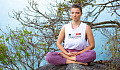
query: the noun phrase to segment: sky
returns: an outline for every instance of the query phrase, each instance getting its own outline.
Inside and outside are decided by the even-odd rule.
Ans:
[[[8,27],[5,27],[9,25],[12,29],[14,29],[19,26],[20,26],[20,23],[16,20],[12,18],[8,15],[8,12],[11,16],[12,15],[12,11],[14,10],[16,11],[20,10],[18,11],[25,9],[23,8],[27,8],[25,7],[29,5],[28,2],[28,0],[0,0],[0,4],[1,2],[0,7],[0,11],[1,9],[0,14],[0,28],[5,31],[8,30],[6,28]],[[47,0],[37,0],[37,1],[39,4],[39,8],[43,10],[40,11],[44,11],[42,12],[46,11],[47,8],[46,5],[48,2],[46,2]],[[104,18],[99,17],[99,20],[97,21],[109,20],[108,17],[104,17]],[[101,15],[101,16],[105,15],[103,16],[107,16],[112,17],[108,15],[110,14],[103,12],[105,13],[101,13],[104,15]],[[98,0],[97,2],[99,2]],[[51,0],[48,0],[49,1]]]
[[[16,20],[12,18],[8,15],[8,12],[11,16],[12,14],[12,12],[13,10],[18,11],[18,10],[21,11],[25,8],[26,8],[26,6],[30,5],[28,4],[28,0],[0,0],[0,4],[1,2],[0,7],[0,29],[2,29],[2,31],[7,32],[8,32],[9,28],[8,30],[7,26],[11,26],[9,27],[14,30],[15,29],[17,28],[15,27],[21,27],[21,24]],[[43,12],[46,11],[45,7],[46,7],[44,3],[45,1],[42,0],[41,2],[39,0],[38,3],[39,3],[43,3],[38,6],[43,6],[41,8]],[[45,61],[41,63],[41,66],[44,65]],[[1,36],[1,31],[0,34]]]
[[[27,4],[27,0],[0,0],[0,4],[1,2],[0,7],[0,11],[1,9],[0,14],[0,28],[4,31],[8,30],[6,28],[8,27],[5,27],[9,25],[12,29],[13,29],[17,27],[18,25],[19,27],[19,23],[14,19],[9,16],[8,13],[11,14],[12,14],[13,9],[16,10],[22,10]]]
[[[12,29],[16,29],[16,27],[20,27],[21,25],[18,21],[10,17],[9,17],[8,13],[12,15],[12,11],[14,10],[16,11],[20,10],[19,11],[24,9],[24,7],[25,9],[27,5],[28,7],[28,0],[0,0],[0,4],[1,2],[0,7],[0,27],[3,31],[7,32],[7,27],[5,27],[9,25]],[[101,46],[103,45],[104,41],[102,40],[105,40],[104,36],[100,36],[100,32],[95,32],[94,34],[95,38],[96,46],[95,50],[99,50],[97,51],[101,50]],[[46,0],[37,0],[39,4],[40,9],[43,9],[40,11],[44,11],[42,12],[47,11],[46,8],[47,10],[47,8],[45,4],[46,4]],[[99,21],[105,20],[109,19],[107,17],[103,18],[99,17]],[[105,15],[103,16],[107,16],[110,14],[103,13],[103,15],[100,15],[102,16]],[[101,57],[96,58],[98,59],[103,59],[102,55]],[[1,31],[0,34],[1,36]],[[51,0],[47,0],[49,1]]]
[[[7,31],[7,27],[5,26],[9,26],[13,29],[17,29],[15,28],[20,26],[20,23],[16,20],[12,18],[8,15],[8,12],[11,16],[12,14],[12,12],[13,10],[18,11],[23,11],[24,8],[26,8],[26,6],[29,6],[28,1],[29,0],[0,0],[0,4],[1,2],[0,7],[0,11],[1,9],[0,14],[0,28],[4,31],[6,32]],[[39,6],[42,10],[40,11],[44,11],[42,12],[46,11],[46,7],[44,3],[46,3],[46,1],[44,0],[40,1],[42,0],[37,0],[38,3],[40,3]]]

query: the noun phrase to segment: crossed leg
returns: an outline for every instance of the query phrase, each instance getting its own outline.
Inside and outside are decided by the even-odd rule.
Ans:
[[[63,53],[57,53],[59,54],[63,57],[67,59],[66,64],[76,63],[79,64],[84,65],[88,65],[88,63],[77,62],[76,60],[76,56],[72,56],[70,57],[66,55]]]

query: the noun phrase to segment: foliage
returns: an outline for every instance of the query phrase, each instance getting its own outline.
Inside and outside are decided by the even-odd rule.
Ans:
[[[107,29],[103,28],[105,29],[99,30],[102,34],[103,35],[107,38],[106,42],[105,43],[104,48],[106,51],[106,55],[107,53],[108,57],[115,58],[120,57],[120,29],[119,28],[111,29]],[[103,53],[103,52],[102,51],[102,53]]]
[[[120,38],[119,40],[120,36],[120,18],[119,20],[120,16],[119,11],[120,3],[119,3],[120,1],[119,0],[115,0],[101,1],[97,3],[97,1],[95,0],[65,0],[61,3],[59,3],[54,7],[58,7],[57,12],[57,16],[59,12],[59,15],[60,17],[65,19],[65,22],[68,18],[68,21],[71,20],[70,15],[65,15],[69,13],[69,14],[71,13],[67,11],[70,10],[72,4],[76,4],[76,3],[81,5],[83,9],[82,15],[84,15],[83,19],[82,17],[82,22],[84,22],[91,26],[91,28],[101,32],[101,34],[105,36],[107,38],[107,42],[105,44],[104,48],[107,52],[106,54],[113,58],[120,57]],[[105,20],[103,20],[100,22],[98,21],[99,16],[105,12],[103,11],[108,12],[105,14],[109,13],[108,17],[109,19],[109,21]],[[113,15],[117,17],[113,19],[113,17],[112,19]],[[108,16],[104,16],[103,18],[107,17]],[[98,29],[99,28],[101,29]]]
[[[5,33],[4,34],[0,36],[0,64],[1,64],[0,66],[4,68],[11,69],[24,69],[28,70],[26,69],[30,69],[34,70],[32,69],[37,68],[37,66],[39,67],[41,62],[45,55],[48,51],[47,47],[47,43],[42,40],[41,35],[38,34],[41,34],[37,31],[38,32],[32,31],[29,29],[28,29],[23,25],[22,29],[17,29],[14,31],[10,29],[9,28],[10,32],[9,34]],[[6,46],[7,45],[9,46]]]
[[[9,29],[10,31],[10,33],[9,34],[2,32],[4,33],[0,38],[0,45],[1,45],[0,49],[2,50],[0,53],[4,53],[2,54],[0,54],[1,58],[3,58],[3,60],[0,60],[1,65],[3,68],[12,69],[18,69],[18,70],[22,68],[27,70],[28,69],[32,69],[32,70],[40,66],[41,61],[43,60],[46,54],[47,53],[51,51],[56,51],[59,49],[56,47],[56,43],[57,37],[62,26],[70,21],[71,21],[70,12],[70,8],[73,3],[80,3],[80,4],[83,8],[83,13],[82,22],[86,23],[91,26],[92,29],[101,28],[115,27],[118,28],[117,33],[119,33],[120,23],[119,24],[120,20],[119,19],[120,15],[118,12],[118,8],[120,5],[119,0],[117,0],[109,1],[98,4],[96,1],[97,0],[65,0],[60,2],[55,0],[56,4],[52,5],[52,2],[50,5],[48,9],[49,10],[49,14],[48,12],[43,13],[39,7],[38,3],[33,0],[28,0],[29,6],[28,6],[22,11],[17,11],[13,10],[13,15],[10,15],[10,17],[15,19],[20,22],[23,26],[21,30],[18,29],[14,30]],[[101,22],[97,22],[98,18],[102,12],[106,10],[106,8],[108,13],[111,13],[111,16],[115,15],[119,18],[111,19],[111,17],[109,21],[107,21],[105,20]],[[111,48],[111,53],[117,53],[112,50],[118,48],[119,45],[113,46],[112,46],[113,42],[120,38],[119,37],[119,34],[115,34],[118,36],[118,38],[114,40],[111,40],[112,36],[109,36],[110,40],[109,43],[108,43]],[[104,31],[103,35],[106,31],[106,30],[102,30]],[[84,9],[86,10],[88,11],[84,11]],[[113,48],[113,47],[115,47],[117,48]],[[116,44],[118,44],[117,42]],[[7,48],[6,46],[7,44]],[[119,40],[118,41],[119,43]]]
[[[0,61],[2,64],[7,64],[8,63],[9,65],[9,61],[7,59],[9,58],[7,54],[8,50],[8,48],[9,47],[5,46],[4,40],[1,40],[1,39],[5,39],[4,38],[3,34],[1,37],[0,35]]]
[[[118,9],[120,5],[119,2],[120,2],[119,0],[115,0],[111,1],[112,0],[108,1],[100,1],[104,3],[97,3],[97,1],[95,0],[65,0],[61,3],[57,3],[57,5],[53,7],[57,7],[58,8],[57,11],[57,15],[59,15],[62,21],[70,21],[71,19],[70,15],[70,11],[71,5],[77,3],[81,5],[83,9],[82,15],[84,15],[84,18],[83,16],[82,21],[86,23],[91,26],[91,28],[95,29],[96,28],[102,28],[106,27],[104,28],[111,27],[116,27],[120,28],[120,24],[119,21],[120,23],[119,17],[120,19],[120,14],[118,14],[119,10],[120,9]],[[105,10],[110,15],[111,15],[109,18],[110,21],[104,20],[100,22],[97,22],[98,17],[102,14],[100,13],[104,13]],[[116,15],[117,18],[114,19],[110,18],[114,15]],[[65,20],[62,20],[63,19]]]

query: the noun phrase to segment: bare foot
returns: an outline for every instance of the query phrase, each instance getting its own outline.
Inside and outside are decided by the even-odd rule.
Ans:
[[[60,52],[59,54],[58,52],[58,54],[67,59],[66,64],[76,63],[79,64],[87,66],[89,64],[87,63],[78,62],[77,63],[76,58],[75,56],[70,57],[66,55],[65,54]]]
[[[83,65],[88,66],[88,63],[83,63],[79,62],[78,64],[79,64]]]
[[[85,63],[74,61],[72,61],[67,59],[66,64],[69,64],[74,63],[83,65],[87,66],[88,64],[89,63]]]

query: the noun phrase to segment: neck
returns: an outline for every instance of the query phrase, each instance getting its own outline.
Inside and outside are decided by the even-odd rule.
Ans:
[[[80,21],[78,22],[76,22],[72,21],[72,28],[74,29],[78,28],[81,23]]]
[[[76,26],[80,25],[81,23],[81,21],[76,21],[78,22],[72,21],[72,24]]]

